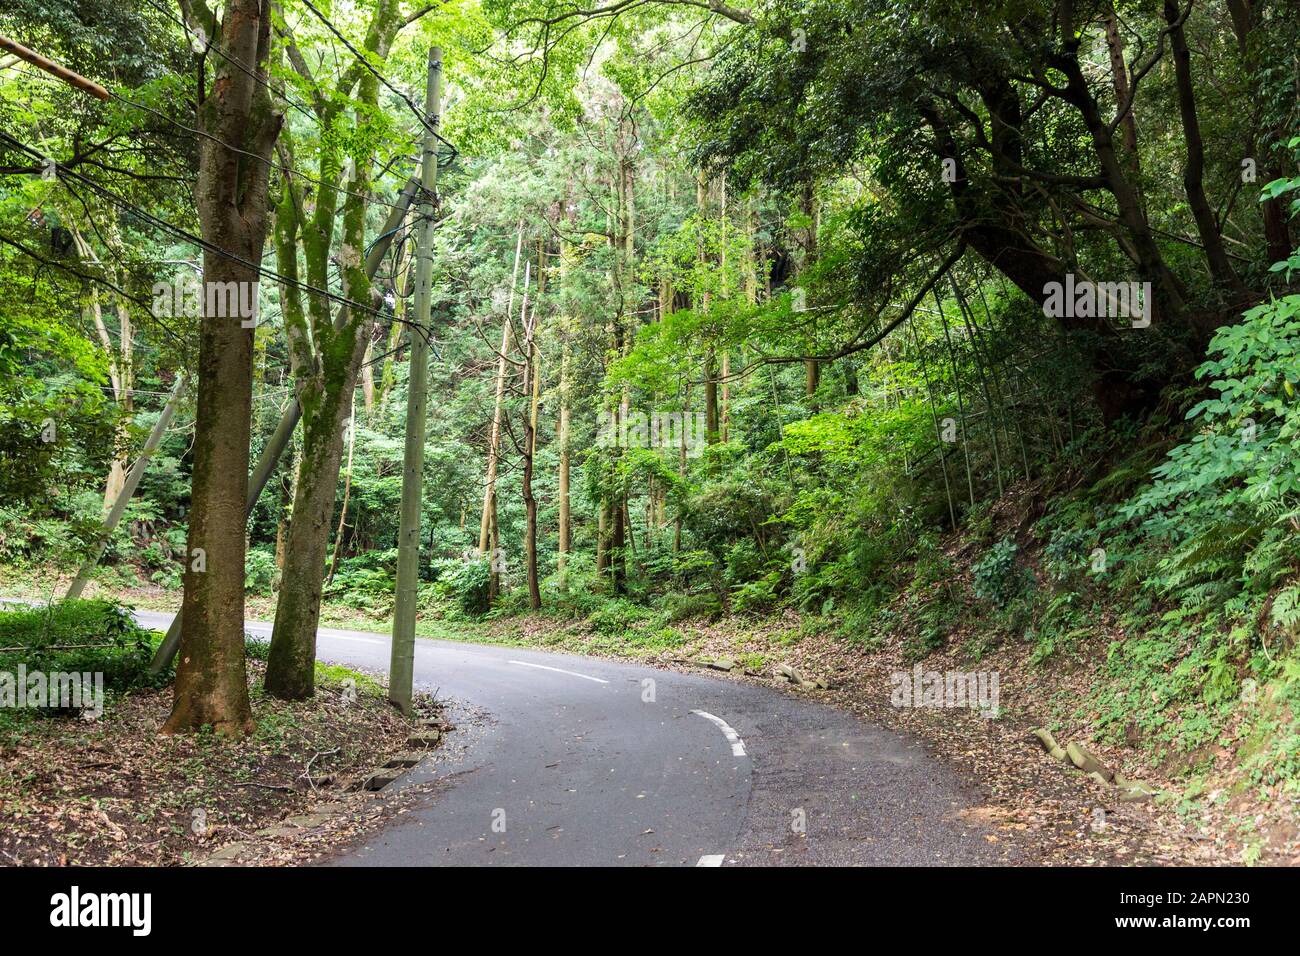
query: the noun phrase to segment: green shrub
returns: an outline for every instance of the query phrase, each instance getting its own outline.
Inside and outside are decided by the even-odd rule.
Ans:
[[[669,592],[662,597],[659,604],[661,617],[669,624],[700,617],[716,617],[722,613],[722,606],[716,594],[711,591],[696,593],[685,593]]]
[[[168,671],[155,677],[148,674],[148,667],[159,639],[153,633],[138,626],[126,607],[116,602],[101,600],[73,600],[58,602],[46,607],[0,610],[0,670],[15,676],[21,664],[27,672],[103,674],[104,689],[118,692],[138,687],[161,686],[172,678]],[[0,726],[11,727],[29,712],[2,708],[0,712]]]
[[[544,579],[541,584],[544,608],[554,616],[576,620],[583,620],[599,609],[606,599],[602,592],[606,589],[608,583],[595,573],[594,563],[587,554],[571,554],[563,577],[557,572]]]
[[[726,581],[734,586],[757,579],[762,574],[764,562],[763,557],[755,543],[750,538],[736,542],[726,552],[724,576]]]
[[[1243,322],[1221,328],[1211,342],[1208,359],[1196,372],[1218,395],[1200,402],[1186,414],[1199,425],[1191,439],[1171,450],[1166,461],[1155,469],[1155,481],[1118,512],[1118,523],[1137,521],[1142,536],[1165,553],[1147,582],[1160,593],[1178,593],[1181,602],[1209,610],[1222,607],[1245,587],[1259,600],[1289,571],[1295,571],[1294,528],[1300,515],[1300,295],[1288,295],[1247,310]]]
[[[1069,528],[1053,531],[1043,551],[1043,566],[1049,579],[1059,583],[1073,580],[1089,567],[1090,546],[1095,537],[1095,531],[1090,533],[1087,529]]]
[[[751,612],[765,610],[776,604],[778,600],[777,590],[781,580],[781,571],[772,571],[755,581],[748,581],[737,586],[733,592],[732,602],[735,610],[739,612]]]
[[[1018,547],[1012,539],[1004,538],[988,550],[984,556],[973,565],[973,589],[976,596],[1001,608],[1025,588],[1025,574],[1016,562]]]
[[[260,595],[270,595],[277,576],[277,570],[274,552],[258,548],[247,551],[245,566],[245,587],[248,592]]]
[[[652,613],[646,608],[623,599],[612,599],[604,604],[588,618],[589,625],[598,633],[606,635],[616,635],[625,634],[636,630],[650,620]]]
[[[350,607],[368,611],[386,609],[392,603],[396,582],[396,548],[383,551],[368,552],[340,561],[332,578],[323,590],[324,596]]]
[[[165,567],[153,572],[149,577],[152,582],[167,590],[174,590],[182,587],[183,581],[181,571],[175,567]]]
[[[460,611],[471,616],[481,616],[489,610],[489,589],[491,577],[490,561],[485,557],[474,560],[465,560],[457,558],[442,559],[432,563],[437,577],[438,592],[451,599]]]

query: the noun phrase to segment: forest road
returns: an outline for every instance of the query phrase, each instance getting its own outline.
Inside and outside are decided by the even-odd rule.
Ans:
[[[382,793],[436,780],[407,813],[335,856],[331,864],[364,866],[497,865],[876,865],[1015,864],[1016,850],[958,816],[979,799],[952,768],[926,753],[915,740],[789,693],[719,677],[681,673],[628,663],[509,647],[418,639],[415,660],[416,687],[449,700],[455,729],[441,748]],[[389,635],[321,628],[318,658],[371,671],[388,671]],[[172,615],[139,610],[135,615],[147,628],[166,629]],[[270,624],[247,622],[248,633],[268,637]]]

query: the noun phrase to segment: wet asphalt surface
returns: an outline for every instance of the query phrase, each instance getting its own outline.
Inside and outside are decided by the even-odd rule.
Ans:
[[[916,740],[791,693],[706,674],[687,674],[634,664],[515,648],[419,639],[415,659],[416,689],[438,693],[457,728],[441,748],[383,793],[432,782],[394,822],[341,852],[332,863],[353,866],[516,865],[565,866],[720,865],[781,865],[983,865],[1016,862],[1013,849],[986,840],[986,831],[959,818],[960,810],[979,804],[979,796],[947,765],[926,753]],[[388,635],[322,628],[317,651],[320,659],[385,673],[389,663]],[[165,629],[172,615],[142,611],[135,614],[145,626]],[[265,638],[271,625],[249,622],[246,631]]]

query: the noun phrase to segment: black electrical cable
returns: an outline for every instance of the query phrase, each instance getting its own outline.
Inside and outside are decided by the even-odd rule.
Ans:
[[[435,123],[432,123],[422,110],[418,108],[408,95],[395,87],[388,79],[373,66],[363,53],[357,50],[329,20],[308,0],[300,0],[322,23],[377,80],[406,103],[423,128],[451,150],[451,154],[445,166],[439,157],[439,169],[452,165],[459,155],[456,146],[440,134]]]
[[[353,309],[379,317],[386,317],[380,311],[339,294],[322,289],[281,274],[229,252],[186,230],[151,214],[92,180],[72,170],[55,164],[56,175],[68,176],[92,189],[99,195],[146,222],[206,251],[238,263],[253,272],[308,293],[318,295]],[[38,151],[0,130],[0,137],[22,151],[43,161],[45,157]]]
[[[314,121],[319,119],[310,109],[288,96],[286,92],[276,89],[239,59],[223,50],[214,38],[202,37],[205,47],[204,53],[210,49],[234,65],[257,82]],[[186,35],[199,39],[184,22],[181,18],[150,0],[146,0],[147,4],[181,27]]]

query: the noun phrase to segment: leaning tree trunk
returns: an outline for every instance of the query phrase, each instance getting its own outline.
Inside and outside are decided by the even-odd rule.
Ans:
[[[330,306],[319,297],[310,299],[305,310],[297,287],[284,283],[282,307],[298,398],[302,411],[303,447],[265,681],[266,693],[282,699],[306,699],[314,693],[316,633],[343,449],[343,429],[354,408],[354,394],[375,322],[363,305],[377,300],[365,261],[365,237],[373,148],[368,137],[372,114],[378,101],[378,80],[368,72],[348,72],[332,92],[340,98],[317,109],[322,135],[318,163],[323,181],[345,156],[332,134],[351,142],[346,157],[352,175],[340,210],[337,190],[317,189],[310,221],[303,220],[308,203],[287,178],[277,216],[277,263],[281,274],[296,278],[299,243],[311,282],[322,288],[329,285],[329,264],[336,261],[344,299],[363,304],[362,309],[345,306],[331,322]],[[383,61],[400,24],[396,0],[381,0],[375,6],[364,44],[366,54]],[[349,130],[341,118],[342,102],[351,103],[353,125]],[[330,256],[337,220],[338,256]]]
[[[343,449],[342,431],[349,414],[357,375],[347,369],[340,382],[328,384],[315,399],[304,401],[304,412],[314,403],[312,414],[304,414],[303,444],[273,631],[276,638],[272,643],[265,680],[266,692],[278,698],[288,700],[307,699],[314,693],[314,663],[327,549],[335,504]],[[358,342],[358,350],[364,350],[364,338]]]
[[[244,631],[245,534],[250,443],[254,328],[236,316],[209,315],[206,302],[199,335],[199,366],[190,517],[174,707],[162,731],[169,733],[211,728],[218,734],[237,736],[252,730],[245,664]],[[271,0],[228,0],[217,43],[228,56],[219,62],[215,81],[198,111],[199,125],[207,135],[199,140],[199,171],[194,195],[204,243],[204,282],[250,283],[255,296],[267,226],[269,160],[283,117],[273,111],[265,76],[253,75],[263,72],[270,45]],[[202,25],[210,37],[217,32],[215,20]]]
[[[103,510],[106,515],[122,493],[130,463],[130,417],[133,411],[132,348],[129,312],[119,298],[117,309],[120,325],[118,349],[114,347],[109,331],[103,319],[103,310],[97,286],[87,282],[84,294],[83,310],[91,320],[108,362],[108,372],[114,399],[120,410],[115,432],[113,457],[110,462],[103,500]],[[75,249],[81,262],[95,268],[100,264],[92,248],[76,225],[72,222],[71,231]]]

